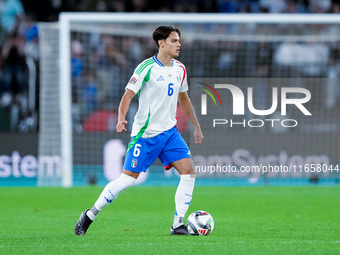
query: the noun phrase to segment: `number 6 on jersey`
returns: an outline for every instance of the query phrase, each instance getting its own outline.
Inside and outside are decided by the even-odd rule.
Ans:
[[[140,154],[140,149],[139,149],[141,146],[141,144],[136,144],[133,152],[133,156],[138,157]]]
[[[174,91],[174,90],[171,86],[175,85],[173,83],[169,83],[168,86],[168,96],[172,96]]]

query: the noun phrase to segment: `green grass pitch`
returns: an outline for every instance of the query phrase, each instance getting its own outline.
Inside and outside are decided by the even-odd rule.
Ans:
[[[0,188],[0,254],[160,254],[303,254],[340,254],[340,187],[320,187],[316,186],[302,187],[201,187],[195,188],[192,202],[187,215],[196,210],[206,210],[214,217],[215,228],[210,236],[170,236],[169,231],[173,220],[175,187],[133,187],[124,192],[109,206],[102,211],[85,236],[74,236],[73,228],[83,210],[92,206],[103,187],[61,188]]]

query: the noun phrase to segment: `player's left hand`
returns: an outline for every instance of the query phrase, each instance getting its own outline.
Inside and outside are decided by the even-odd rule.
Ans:
[[[202,131],[200,127],[199,128],[195,128],[194,133],[195,144],[201,144],[204,137]]]

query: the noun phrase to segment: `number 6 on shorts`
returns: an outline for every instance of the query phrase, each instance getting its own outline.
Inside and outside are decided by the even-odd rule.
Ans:
[[[134,157],[138,157],[140,154],[140,149],[139,149],[141,146],[141,144],[135,144],[135,149],[134,147],[133,155]]]

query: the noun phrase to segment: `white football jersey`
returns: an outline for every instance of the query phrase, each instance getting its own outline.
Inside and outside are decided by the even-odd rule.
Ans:
[[[176,60],[172,59],[171,67],[166,67],[159,61],[156,56],[154,56],[145,60],[137,66],[126,88],[131,90],[139,96],[139,106],[136,114],[134,120],[131,136],[134,136],[146,138],[153,137],[171,128],[176,125],[176,112],[179,92],[184,92],[188,90],[187,77],[185,67],[182,63]]]

